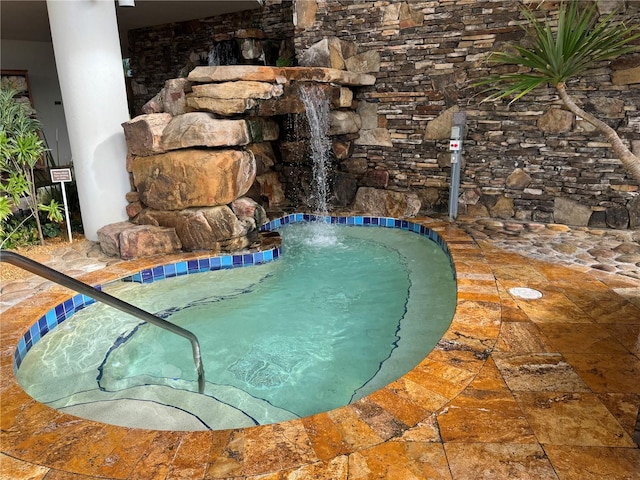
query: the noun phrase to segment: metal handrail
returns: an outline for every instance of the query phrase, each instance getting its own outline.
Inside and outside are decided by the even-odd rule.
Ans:
[[[204,393],[205,381],[203,364],[202,364],[200,344],[197,338],[192,332],[143,310],[62,273],[47,266],[11,251],[0,250],[0,262],[6,262],[70,289],[85,295],[119,310],[185,338],[191,343],[194,361],[198,377],[198,383],[199,393]]]

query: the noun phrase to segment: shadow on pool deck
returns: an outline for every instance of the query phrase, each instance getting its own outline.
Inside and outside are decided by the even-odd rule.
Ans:
[[[458,304],[454,321],[437,348],[407,375],[352,405],[291,422],[229,431],[181,432],[130,429],[84,420],[51,409],[31,399],[15,382],[12,361],[17,342],[29,324],[70,294],[55,286],[4,311],[1,322],[1,435],[0,478],[15,479],[162,478],[215,479],[235,478],[268,479],[423,479],[640,479],[639,417],[640,395],[640,306],[637,301],[640,282],[630,278],[543,262],[495,247],[488,239],[476,241],[458,228],[441,221],[425,218],[418,220],[441,234],[449,244],[458,274]],[[101,283],[156,264],[157,258],[128,262],[118,262],[79,277],[87,283]],[[508,293],[513,286],[538,289],[544,295],[535,301],[519,298]],[[11,301],[21,298],[15,286],[5,293]]]

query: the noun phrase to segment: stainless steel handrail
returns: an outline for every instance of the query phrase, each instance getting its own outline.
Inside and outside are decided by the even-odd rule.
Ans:
[[[204,393],[205,381],[204,370],[202,362],[200,345],[198,339],[192,332],[143,310],[62,273],[47,266],[34,261],[17,253],[5,250],[0,250],[0,262],[5,262],[28,271],[72,290],[76,291],[128,314],[185,338],[191,343],[194,361],[198,377],[198,383],[199,393]]]

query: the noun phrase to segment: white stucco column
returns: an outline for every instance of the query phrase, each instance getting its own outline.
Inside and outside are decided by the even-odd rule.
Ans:
[[[85,234],[89,240],[97,241],[97,230],[102,226],[127,219],[125,195],[130,189],[126,164],[127,149],[121,124],[129,119],[125,84],[114,0],[47,0],[47,4],[57,70],[60,83]]]

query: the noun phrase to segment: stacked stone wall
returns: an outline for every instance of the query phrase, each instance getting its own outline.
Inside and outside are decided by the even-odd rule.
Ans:
[[[594,225],[623,228],[640,226],[638,219],[638,182],[624,169],[603,137],[564,109],[554,90],[541,88],[517,102],[481,103],[481,89],[470,86],[487,73],[501,71],[501,66],[491,67],[486,60],[491,51],[503,48],[506,42],[523,42],[521,2],[464,0],[389,2],[317,0],[317,14],[296,31],[295,44],[298,58],[318,40],[333,36],[356,45],[358,54],[373,52],[379,53],[375,85],[359,91],[358,100],[376,105],[378,126],[388,131],[392,146],[357,144],[353,157],[367,159],[369,169],[388,171],[388,189],[415,191],[421,197],[423,211],[445,211],[450,174],[450,154],[448,150],[450,121],[437,125],[425,136],[426,129],[450,108],[467,112],[467,131],[464,145],[461,193],[462,210],[475,215],[553,222],[555,213],[569,201],[569,212],[586,206],[591,212],[586,221]],[[640,55],[629,55],[611,63],[604,63],[568,85],[568,90],[586,110],[595,114],[615,129],[637,153],[640,149]],[[599,7],[602,15],[618,5],[629,22],[640,22],[640,2],[600,2]],[[530,6],[553,11],[558,4],[553,2],[527,2]],[[578,220],[564,217],[573,224]]]
[[[258,48],[274,51],[276,56],[293,57],[293,45],[292,2],[284,0],[268,0],[262,8],[224,15],[133,30],[129,32],[129,37],[132,77],[132,116],[142,113],[142,107],[163,88],[167,79],[185,77],[196,66],[207,65],[208,55],[214,45],[221,41],[246,40],[259,42]],[[240,63],[255,64],[260,63],[265,64],[265,59],[241,59]],[[275,66],[275,61],[268,57],[267,63]]]

